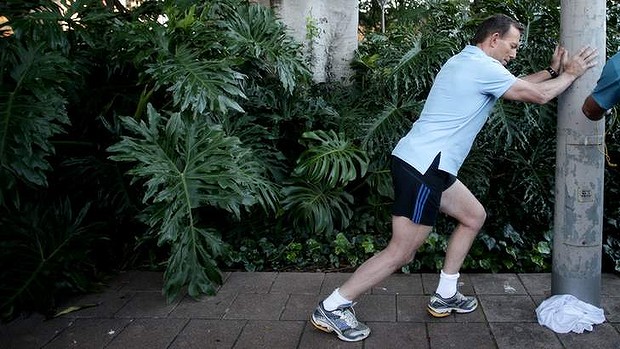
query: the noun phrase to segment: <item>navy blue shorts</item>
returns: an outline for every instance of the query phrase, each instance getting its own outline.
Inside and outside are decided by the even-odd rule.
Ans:
[[[395,200],[392,209],[392,215],[407,217],[417,224],[429,226],[433,226],[437,218],[440,206],[442,192],[451,186],[456,180],[455,176],[444,171],[438,169],[440,155],[439,153],[425,174],[422,174],[410,165],[396,156],[392,156],[392,167],[391,169],[395,196]]]

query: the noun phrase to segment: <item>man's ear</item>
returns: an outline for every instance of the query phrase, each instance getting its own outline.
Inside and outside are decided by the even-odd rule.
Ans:
[[[491,47],[496,47],[497,45],[498,40],[501,38],[499,33],[498,32],[491,34],[489,41],[490,39],[489,43]]]

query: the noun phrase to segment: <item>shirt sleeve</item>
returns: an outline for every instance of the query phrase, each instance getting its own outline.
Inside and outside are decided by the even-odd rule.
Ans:
[[[602,109],[610,109],[620,101],[620,53],[617,53],[606,63],[592,95],[593,98]]]
[[[516,82],[517,78],[511,73],[500,63],[497,60],[491,59],[488,63],[479,67],[480,69],[479,82],[483,93],[494,96],[495,98],[499,98]]]

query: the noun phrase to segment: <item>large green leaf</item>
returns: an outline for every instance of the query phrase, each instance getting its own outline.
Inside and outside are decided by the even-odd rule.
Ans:
[[[166,284],[164,290],[169,299],[174,299],[183,285],[190,284],[189,295],[196,296],[201,292],[213,290],[211,283],[221,281],[215,260],[223,255],[225,249],[215,230],[207,228],[209,224],[214,225],[221,217],[201,217],[196,209],[210,207],[223,210],[239,218],[242,208],[257,204],[266,209],[274,209],[276,202],[276,187],[263,177],[264,169],[253,160],[252,152],[242,147],[238,139],[226,136],[221,129],[209,125],[205,118],[184,117],[182,113],[174,113],[165,118],[149,105],[147,122],[124,117],[123,122],[136,137],[124,136],[119,143],[108,148],[113,153],[111,160],[132,162],[133,166],[128,173],[136,181],[143,181],[145,189],[143,201],[147,206],[144,216],[146,222],[158,238],[160,244],[171,244],[173,252],[166,273]]]
[[[199,114],[209,111],[217,111],[225,113],[230,109],[242,112],[244,111],[235,99],[246,98],[239,86],[244,77],[230,67],[231,62],[226,60],[209,60],[201,59],[195,49],[182,46],[175,51],[174,55],[166,57],[161,63],[151,64],[146,72],[151,75],[158,87],[165,86],[167,91],[171,92],[174,103],[182,111],[190,109]]]
[[[368,168],[368,158],[364,151],[360,150],[347,140],[344,134],[336,134],[334,130],[326,131],[319,130],[314,132],[307,132],[302,135],[302,141],[308,143],[309,147],[300,157],[297,162],[295,173],[298,176],[306,176],[309,180],[317,182],[324,181],[328,185],[332,187],[340,184],[344,185],[365,175]]]
[[[47,50],[43,45],[33,46],[24,46],[10,38],[1,40],[0,64],[2,71],[9,73],[3,76],[0,86],[0,164],[3,174],[13,176],[24,182],[41,186],[47,186],[47,173],[51,168],[47,158],[55,151],[50,140],[53,136],[63,132],[65,127],[69,122],[65,108],[67,101],[63,94],[63,85],[69,74],[69,60],[56,52]]]
[[[352,211],[353,197],[341,188],[332,188],[323,184],[306,182],[299,180],[294,183],[283,188],[283,208],[291,218],[292,221],[297,230],[304,233],[331,233],[337,225],[340,229],[346,229],[352,216]]]
[[[228,30],[227,34],[230,39],[230,47],[231,53],[244,59],[259,68],[259,74],[265,77],[276,76],[285,91],[292,93],[296,86],[298,78],[308,78],[309,72],[302,62],[301,55],[301,45],[293,40],[289,35],[284,25],[277,19],[272,10],[257,4],[242,6],[230,9],[228,20],[223,23]]]

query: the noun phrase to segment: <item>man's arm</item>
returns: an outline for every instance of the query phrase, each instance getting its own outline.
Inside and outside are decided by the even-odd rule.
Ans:
[[[550,71],[546,69],[520,78],[531,83],[537,83],[551,79],[557,77],[552,74],[559,74],[564,57],[566,51],[564,47],[558,45],[555,49],[549,67],[552,70]]]
[[[545,104],[563,92],[579,77],[585,73],[585,71],[596,65],[595,59],[597,56],[596,50],[589,47],[583,47],[580,51],[564,64],[562,73],[556,78],[538,82],[530,82],[524,79],[519,79],[504,93],[503,97],[512,100],[540,104]]]
[[[597,84],[592,92],[584,101],[582,107],[582,111],[587,118],[594,121],[597,121],[601,119],[609,109],[620,102],[620,75],[619,71],[620,63],[620,53],[615,53],[606,63],[597,82]]]
[[[522,79],[518,79],[504,94],[503,97],[510,100],[541,104],[545,104],[563,92],[573,83],[577,76],[566,73],[562,73],[558,78],[552,79],[537,83],[531,83]]]

